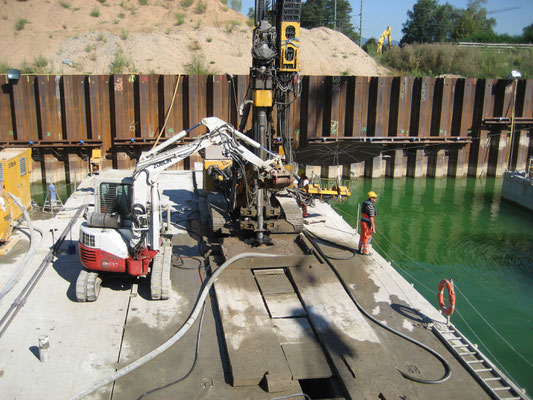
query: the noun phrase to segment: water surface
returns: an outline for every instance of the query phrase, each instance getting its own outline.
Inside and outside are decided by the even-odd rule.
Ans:
[[[361,179],[351,183],[352,196],[348,202],[333,205],[353,227],[355,223],[358,203],[365,201],[365,194],[372,189],[379,194],[376,224],[377,232],[374,236],[374,248],[384,257],[433,304],[437,306],[436,294],[439,281],[444,278],[453,278],[456,285],[456,311],[452,316],[452,322],[494,362],[529,393],[533,393],[533,213],[523,210],[500,199],[502,178],[430,178],[424,179],[402,178]]]

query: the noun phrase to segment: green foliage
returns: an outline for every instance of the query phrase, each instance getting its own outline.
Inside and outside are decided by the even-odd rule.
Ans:
[[[469,0],[466,9],[457,8],[447,3],[440,5],[437,0],[418,0],[414,5],[412,10],[408,10],[408,19],[403,25],[402,31],[404,34],[400,44],[445,42],[452,41],[463,41],[476,36],[484,36],[488,38],[492,35],[496,35],[493,31],[496,21],[492,18],[487,18],[487,10],[483,6],[488,0]]]
[[[90,13],[90,16],[95,17],[95,18],[100,16],[100,13],[98,8],[96,7],[92,9]]]
[[[114,74],[119,74],[125,72],[126,70],[131,68],[131,60],[125,55],[123,51],[119,49],[115,52],[113,61],[112,62],[110,66],[111,73]]]
[[[525,43],[533,43],[533,22],[532,24],[523,28],[522,42]]]
[[[250,19],[255,20],[255,9],[252,7],[250,7],[248,11],[247,16]]]
[[[148,5],[149,3],[149,1],[147,0],[138,0],[139,4],[142,6]]]
[[[125,14],[123,13],[119,13],[118,16],[118,18],[122,18],[121,19],[125,18]]]
[[[211,41],[212,43],[212,38],[211,37],[207,37],[206,40],[206,42],[210,43]]]
[[[129,32],[125,29],[123,27],[120,34],[120,38],[123,40],[127,40],[129,36]]]
[[[8,63],[3,61],[4,62],[0,62],[0,74],[4,74],[7,73],[8,65]]]
[[[255,19],[253,18],[248,18],[246,22],[247,26],[252,27],[255,25]]]
[[[242,0],[231,0],[231,8],[236,11],[239,13],[242,7]]]
[[[186,14],[176,12],[175,14],[176,20],[176,25],[182,25],[184,23],[185,15]]]
[[[97,0],[98,2],[102,4],[106,3],[107,0]]]
[[[103,32],[99,32],[96,39],[99,42],[104,42],[105,44],[106,40],[105,36]]]
[[[64,9],[68,9],[72,6],[71,5],[69,2],[65,1],[60,1],[59,3],[61,7],[66,8]]]
[[[229,4],[228,3],[228,0],[221,0],[221,3],[225,5]]]
[[[301,5],[301,17],[302,27],[309,29],[322,26],[339,31],[343,33],[356,43],[360,35],[355,31],[351,21],[352,8],[348,0],[308,0]],[[336,4],[336,22],[335,19],[335,2]]]
[[[19,31],[23,30],[25,26],[28,22],[26,19],[22,18],[21,18],[19,19],[18,19],[15,25],[15,29],[18,31]]]
[[[533,78],[533,49],[509,50],[462,47],[450,44],[414,44],[401,47],[395,47],[381,55],[381,62],[388,67],[396,70],[403,74],[422,77],[427,76],[436,76],[444,74],[452,74],[472,78],[505,78],[512,69],[517,69],[521,71],[524,78]]]
[[[181,0],[180,3],[181,7],[183,8],[187,8],[191,6],[194,2],[194,0]]]
[[[377,53],[377,43],[378,45],[376,38],[372,37],[371,38],[367,40],[367,41],[363,46],[362,48],[369,54],[374,55]]]
[[[88,53],[89,53],[95,49],[95,46],[90,44],[87,44],[85,48],[85,52]]]
[[[22,65],[20,69],[21,73],[28,74],[43,74],[49,72],[47,68],[48,64],[48,60],[41,55],[33,59],[33,63],[29,64],[25,61]]]
[[[233,31],[236,26],[240,26],[242,24],[238,21],[233,20],[228,22],[227,22],[225,26],[225,31],[228,33],[232,33]]]
[[[187,75],[207,75],[212,74],[211,70],[206,66],[205,57],[201,55],[194,54],[192,60],[184,65],[185,70]]]
[[[196,4],[196,6],[194,12],[197,14],[203,14],[206,12],[207,8],[207,3],[206,3],[201,0]]]

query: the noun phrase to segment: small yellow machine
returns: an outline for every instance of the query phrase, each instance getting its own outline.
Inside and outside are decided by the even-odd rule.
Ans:
[[[8,192],[19,198],[26,209],[29,209],[31,205],[30,182],[31,168],[32,163],[31,156],[31,149],[19,149],[13,148],[0,151],[0,246],[5,245],[11,235],[13,226],[13,221],[17,220],[22,214],[22,210],[18,207],[8,194]]]

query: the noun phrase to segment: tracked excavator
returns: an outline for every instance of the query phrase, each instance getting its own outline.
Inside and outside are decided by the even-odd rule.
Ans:
[[[76,283],[76,299],[81,302],[96,301],[104,274],[117,273],[150,278],[151,299],[157,300],[169,298],[172,245],[162,231],[162,216],[158,178],[162,171],[192,155],[215,146],[232,163],[226,169],[214,168],[209,171],[218,189],[224,193],[229,215],[237,222],[249,246],[262,246],[271,244],[270,235],[274,232],[287,229],[287,220],[294,233],[303,230],[302,215],[295,198],[281,191],[293,184],[292,163],[292,141],[289,114],[291,104],[301,91],[301,82],[298,70],[300,19],[300,0],[278,0],[274,10],[267,11],[263,0],[256,0],[255,25],[253,32],[252,55],[253,60],[248,91],[240,109],[240,123],[238,129],[215,117],[205,118],[197,125],[170,138],[142,155],[133,174],[124,175],[116,171],[100,175],[95,181],[95,211],[87,215],[80,229],[79,251],[82,268]],[[192,130],[203,126],[208,130],[189,143],[180,142]],[[251,130],[244,133],[251,114]],[[274,108],[277,124],[274,128]]]

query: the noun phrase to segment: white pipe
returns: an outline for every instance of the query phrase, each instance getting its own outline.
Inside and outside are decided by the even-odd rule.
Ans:
[[[18,281],[24,269],[29,263],[34,254],[37,243],[37,238],[29,215],[27,211],[20,200],[15,196],[11,193],[7,192],[7,193],[13,200],[18,207],[22,210],[24,217],[27,221],[30,232],[30,248],[22,260],[21,260],[14,273],[9,280],[4,286],[0,292],[0,301],[14,286]]]
[[[185,129],[157,146],[149,151],[143,154],[142,155],[139,161],[140,162],[158,153],[165,148],[181,139],[186,136],[188,132]]]
[[[211,288],[216,280],[220,275],[229,265],[238,260],[243,258],[262,257],[278,257],[277,255],[256,253],[240,253],[230,259],[220,266],[206,282],[189,318],[185,323],[171,338],[154,350],[111,375],[107,378],[93,384],[83,391],[70,398],[70,400],[80,400],[112,382],[122,377],[150,361],[168,349],[181,339],[192,326],[196,320],[206,299]]]

